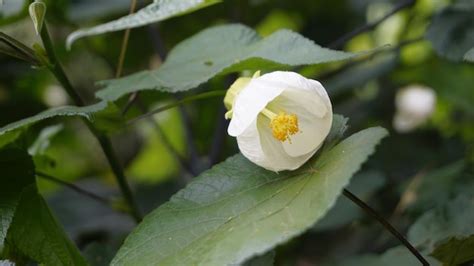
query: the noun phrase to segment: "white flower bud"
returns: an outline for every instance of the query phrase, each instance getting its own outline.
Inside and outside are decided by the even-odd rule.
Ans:
[[[408,132],[413,130],[420,125],[426,122],[433,112],[435,108],[436,99],[436,95],[433,89],[423,86],[417,85],[413,85],[400,89],[397,94],[395,99],[396,113],[393,122],[394,129],[400,132]]]
[[[225,116],[232,118],[228,130],[229,135],[236,137],[239,148],[243,155],[255,164],[272,171],[293,170],[298,168],[314,155],[321,146],[330,131],[333,116],[331,102],[323,86],[317,81],[306,78],[294,72],[287,72],[278,71],[249,79],[239,79],[233,84],[226,97],[226,106],[231,112]]]

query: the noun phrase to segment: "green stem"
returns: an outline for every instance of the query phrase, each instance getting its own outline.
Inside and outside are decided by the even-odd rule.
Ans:
[[[164,106],[160,107],[145,114],[137,117],[128,121],[128,124],[131,124],[139,120],[149,117],[153,115],[161,112],[181,105],[190,102],[197,100],[202,99],[221,96],[225,95],[226,91],[220,90],[218,91],[212,91],[199,94],[188,97],[183,99]]]
[[[141,215],[138,206],[124,175],[123,169],[113,149],[110,139],[104,134],[100,132],[86,119],[84,120],[89,129],[97,139],[113,171],[122,194],[130,209],[130,213],[137,222],[141,221]],[[85,103],[73,86],[67,77],[57,57],[45,21],[40,35],[49,60],[46,65],[56,78],[61,84],[77,106],[84,106]]]

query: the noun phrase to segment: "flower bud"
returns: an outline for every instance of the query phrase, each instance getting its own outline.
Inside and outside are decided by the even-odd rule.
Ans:
[[[47,7],[46,6],[41,0],[36,0],[36,1],[30,4],[29,7],[29,13],[34,25],[35,30],[38,35],[40,34],[43,25]]]

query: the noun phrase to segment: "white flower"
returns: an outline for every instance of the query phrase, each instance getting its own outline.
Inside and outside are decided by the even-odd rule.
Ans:
[[[399,90],[395,98],[396,112],[393,122],[394,129],[400,132],[409,132],[425,122],[430,117],[434,110],[436,101],[436,95],[433,89],[423,86],[417,85],[413,85]]]
[[[323,86],[317,81],[306,78],[296,73],[278,71],[260,76],[258,72],[253,78],[240,78],[230,88],[224,101],[229,111],[225,116],[231,120],[228,130],[229,135],[236,137],[239,148],[243,155],[255,164],[272,171],[293,170],[298,168],[314,155],[321,146],[330,131],[333,116],[331,102]]]

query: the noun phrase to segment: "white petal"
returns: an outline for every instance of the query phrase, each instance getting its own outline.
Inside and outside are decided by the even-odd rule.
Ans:
[[[299,120],[299,126],[300,132],[295,134],[296,135],[291,136],[291,142],[287,139],[283,144],[283,148],[287,154],[293,157],[301,156],[302,155],[318,149],[322,144],[329,133],[332,123],[332,112],[326,114],[326,116],[322,118],[314,117],[297,113]]]
[[[316,151],[316,150],[304,155],[297,157],[290,157],[284,150],[281,142],[280,142],[273,137],[269,125],[269,119],[261,115],[257,118],[257,122],[253,122],[244,133],[238,136],[237,139],[240,149],[243,155],[256,164],[268,170],[274,171],[291,170],[297,169],[307,161]]]
[[[316,92],[320,95],[327,106],[332,106],[328,95],[325,89],[320,82],[316,81],[317,80],[308,79],[303,76],[299,74],[294,72],[280,71],[276,71],[271,73],[266,74],[260,77],[260,79],[265,80],[269,80],[273,82],[279,82],[283,87],[290,88],[294,88],[300,90],[305,90],[311,92]]]
[[[251,80],[249,84],[243,89],[235,99],[232,119],[229,125],[228,134],[235,137],[241,134],[257,117],[260,112],[265,108],[267,104],[281,94],[285,90],[284,84],[282,84],[264,79],[262,79],[265,75]]]

